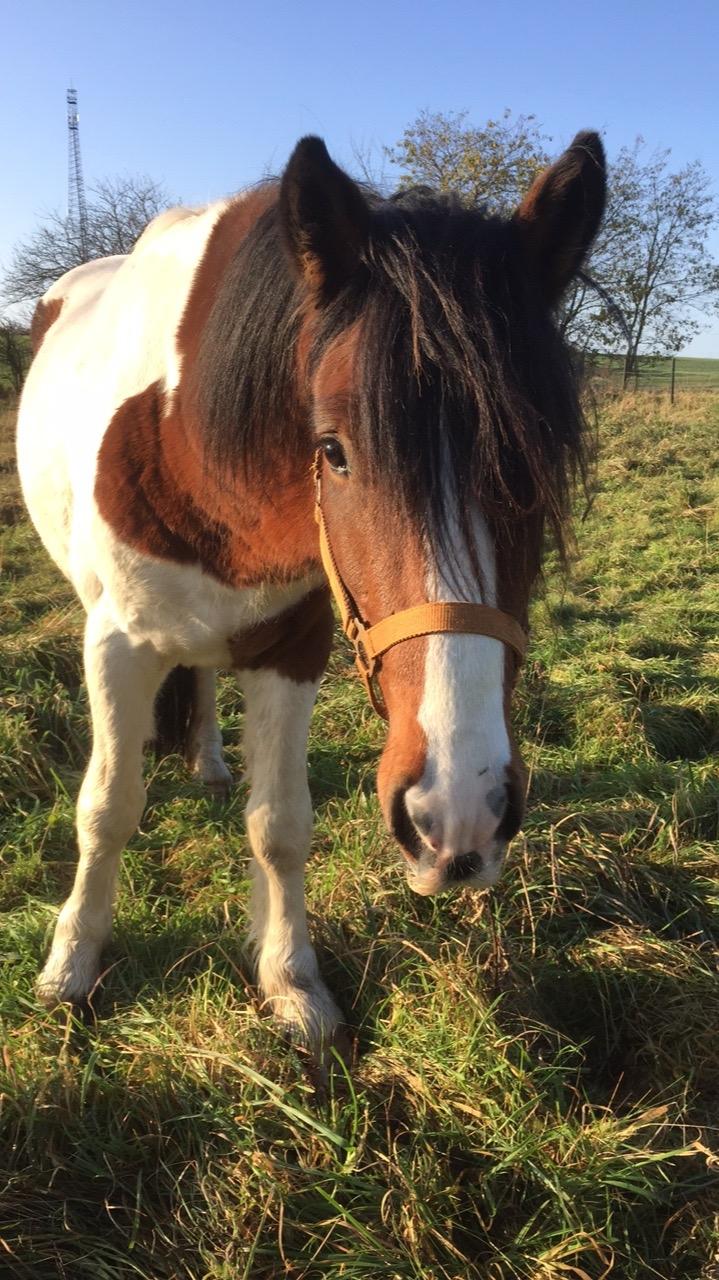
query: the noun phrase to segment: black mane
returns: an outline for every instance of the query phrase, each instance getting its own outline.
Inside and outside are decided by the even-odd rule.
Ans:
[[[447,539],[447,493],[456,492],[460,511],[469,512],[474,495],[490,519],[510,527],[529,522],[534,536],[548,523],[561,551],[569,497],[574,476],[586,474],[584,421],[569,354],[526,263],[515,225],[462,206],[457,199],[422,188],[399,192],[389,200],[373,199],[370,243],[359,272],[321,313],[309,360],[313,367],[335,338],[356,322],[362,327],[353,439],[365,466],[383,479],[430,536]],[[265,211],[238,251],[218,295],[205,331],[199,366],[200,407],[206,424],[208,456],[215,462],[260,473],[282,456],[312,456],[310,413],[298,386],[296,348],[305,291],[295,279],[283,248],[277,207]]]
[[[262,471],[279,449],[285,452],[307,447],[307,427],[297,412],[296,345],[300,327],[301,291],[292,274],[281,243],[277,208],[274,204],[262,214],[237,251],[221,285],[203,333],[197,376],[199,410],[206,432],[205,442],[209,460],[223,467]]]

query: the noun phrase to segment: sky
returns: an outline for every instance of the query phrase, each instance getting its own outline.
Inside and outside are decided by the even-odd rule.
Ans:
[[[1,141],[0,268],[7,266],[14,242],[32,230],[45,211],[67,207],[66,87],[74,83],[79,96],[81,146],[86,181],[119,174],[148,173],[183,203],[200,203],[229,193],[283,166],[297,138],[308,132],[322,134],[336,160],[352,168],[356,147],[381,153],[382,144],[394,144],[420,111],[465,111],[477,125],[509,108],[516,114],[534,114],[558,153],[581,127],[601,130],[610,157],[640,134],[650,147],[669,147],[676,167],[698,157],[719,192],[718,90],[719,6],[715,0],[687,0],[679,7],[667,0],[543,1],[368,0],[344,6],[341,1],[149,0],[110,4],[105,0],[2,0],[0,67],[5,123]],[[687,354],[719,357],[719,320],[685,350]],[[710,246],[719,260],[719,233]]]

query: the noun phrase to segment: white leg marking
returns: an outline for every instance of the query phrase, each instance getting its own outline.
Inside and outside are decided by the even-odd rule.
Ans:
[[[169,667],[149,645],[133,646],[108,615],[101,599],[88,617],[85,634],[84,664],[92,714],[93,742],[91,758],[81,788],[77,808],[79,859],[73,890],[60,912],[49,957],[38,981],[38,991],[44,1002],[81,1001],[90,993],[98,977],[101,950],[111,931],[116,875],[121,852],[140,821],[146,798],[141,769],[143,742],[152,736],[153,699]]]
[[[309,852],[312,829],[312,813],[307,777],[306,748],[309,722],[318,686],[315,682],[298,684],[270,670],[240,673],[246,700],[246,759],[252,787],[246,813],[248,836],[254,857],[251,936],[255,947],[259,988],[277,1019],[321,1057],[326,1051],[343,1018],[319,974],[316,957],[309,938],[304,901],[304,865]]]
[[[205,785],[220,792],[228,791],[232,784],[232,776],[223,759],[222,740],[216,713],[216,671],[211,668],[195,668],[196,687],[194,708],[190,727],[187,760],[189,766]]]

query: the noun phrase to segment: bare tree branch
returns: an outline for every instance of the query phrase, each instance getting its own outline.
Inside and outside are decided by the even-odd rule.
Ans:
[[[171,203],[164,189],[148,176],[128,176],[99,181],[89,192],[87,245],[83,252],[79,230],[73,220],[56,212],[50,213],[33,233],[15,247],[11,263],[2,283],[2,296],[7,304],[23,303],[38,298],[65,272],[87,260],[129,252],[148,222]]]

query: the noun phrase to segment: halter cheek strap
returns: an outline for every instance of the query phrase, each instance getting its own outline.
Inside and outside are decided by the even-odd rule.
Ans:
[[[516,652],[520,661],[524,658],[529,640],[517,621],[505,612],[487,605],[456,602],[428,602],[394,613],[372,625],[366,624],[359,616],[354,601],[340,575],[330,544],[321,504],[321,454],[315,454],[313,469],[315,489],[315,518],[318,524],[321,560],[331,589],[339,609],[343,631],[354,648],[356,665],[374,710],[387,720],[386,708],[376,685],[376,678],[381,656],[395,645],[409,639],[440,633],[484,635],[505,643]]]

